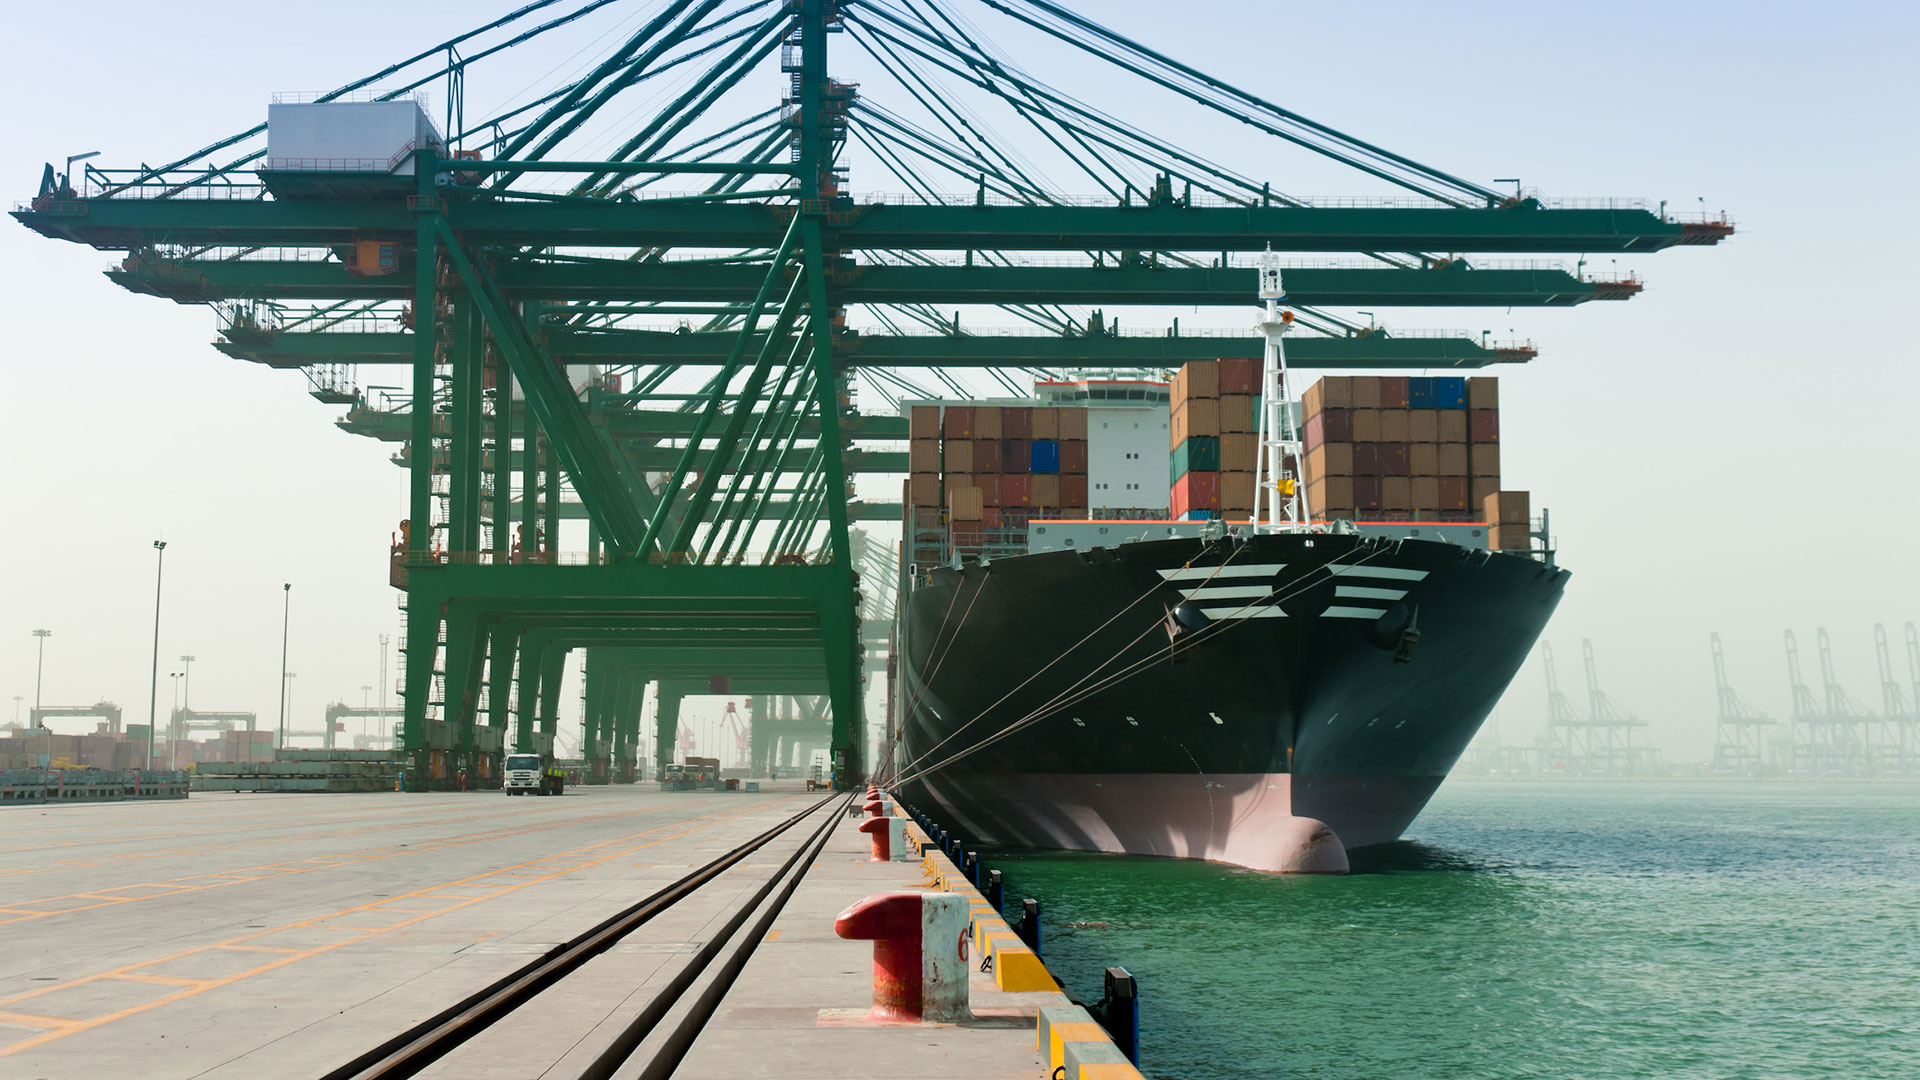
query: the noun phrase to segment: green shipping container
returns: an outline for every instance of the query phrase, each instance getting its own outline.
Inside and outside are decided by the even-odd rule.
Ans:
[[[1217,472],[1220,468],[1220,438],[1207,436],[1192,436],[1180,443],[1172,451],[1170,467],[1170,483],[1177,480],[1190,471]]]

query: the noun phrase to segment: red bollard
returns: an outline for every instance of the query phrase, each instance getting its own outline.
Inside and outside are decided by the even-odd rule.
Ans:
[[[879,799],[872,799],[864,804],[863,808],[869,816],[877,818],[883,816],[884,812],[884,805]]]
[[[967,957],[969,904],[958,894],[902,891],[872,895],[845,910],[835,920],[835,933],[845,939],[874,941],[873,1006],[868,1019],[893,1023],[960,1022],[970,1018]]]
[[[891,862],[890,831],[888,818],[871,817],[862,821],[858,830],[870,835],[871,849],[871,862]]]

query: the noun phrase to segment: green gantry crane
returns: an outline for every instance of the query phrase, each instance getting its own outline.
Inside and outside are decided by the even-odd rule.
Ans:
[[[403,745],[417,789],[451,786],[460,770],[487,783],[505,750],[551,754],[561,675],[570,652],[585,652],[585,751],[597,781],[634,777],[644,688],[658,685],[656,756],[669,760],[682,697],[718,690],[751,699],[756,760],[827,715],[837,783],[862,779],[862,658],[883,644],[862,621],[891,575],[855,547],[850,521],[898,518],[898,504],[856,500],[850,476],[905,471],[899,452],[858,444],[901,440],[899,417],[861,415],[853,401],[960,394],[965,371],[1016,392],[1019,378],[1074,367],[1166,369],[1191,359],[1261,355],[1261,337],[1119,327],[1120,308],[1250,305],[1261,252],[1346,255],[1289,264],[1287,280],[1304,328],[1287,350],[1296,367],[1473,367],[1532,359],[1534,347],[1464,334],[1401,334],[1319,306],[1567,306],[1636,295],[1637,277],[1587,274],[1584,257],[1714,244],[1733,233],[1725,218],[1686,220],[1639,200],[1560,203],[1467,181],[1317,123],[1045,0],[664,0],[638,13],[616,0],[536,0],[457,36],[161,166],[44,173],[36,197],[13,216],[42,235],[127,254],[107,276],[127,289],[219,311],[221,350],[241,359],[305,371],[320,401],[350,406],[343,429],[396,442],[411,479],[409,513],[393,552],[393,581],[406,592]],[[1095,57],[1183,108],[1228,116],[1253,133],[1348,166],[1395,195],[1330,201],[1292,197],[1057,89],[986,42],[962,7]],[[427,87],[443,87],[445,114],[376,156],[293,153],[301,107],[405,106]],[[596,64],[529,100],[471,122],[464,112],[468,80],[501,53],[585,33]],[[890,107],[828,72],[832,38],[898,95]],[[857,155],[907,194],[856,195],[846,165]],[[780,102],[752,101],[751,77],[777,64],[786,88]],[[357,371],[405,366],[408,389],[359,387]],[[1010,316],[1025,332],[978,332],[960,311]],[[987,126],[986,107],[1029,132],[1026,153]],[[586,551],[559,552],[562,519],[586,520]],[[1035,154],[1098,192],[1070,197]],[[1486,261],[1515,254],[1580,255],[1577,264]]]

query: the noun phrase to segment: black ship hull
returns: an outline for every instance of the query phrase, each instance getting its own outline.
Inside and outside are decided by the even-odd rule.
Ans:
[[[1471,550],[1439,542],[1377,540],[1348,535],[1275,534],[1245,538],[1167,540],[1023,556],[923,574],[905,599],[896,766],[904,797],[981,843],[1201,858],[1278,871],[1345,870],[1345,850],[1395,840],[1423,808],[1522,663],[1558,603],[1568,575],[1527,556]]]

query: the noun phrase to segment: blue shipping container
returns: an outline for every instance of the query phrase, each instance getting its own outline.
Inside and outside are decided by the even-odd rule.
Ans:
[[[1030,454],[1030,472],[1034,474],[1057,474],[1060,470],[1060,453],[1058,440],[1047,440],[1037,439],[1031,441]]]
[[[1434,381],[1436,397],[1436,407],[1445,410],[1462,410],[1466,408],[1465,378],[1461,377],[1436,377]]]
[[[1435,383],[1435,377],[1409,377],[1408,385],[1409,409],[1433,409],[1438,407]]]
[[[1212,520],[1215,516],[1215,512],[1210,510],[1200,509],[1188,510],[1180,519],[1186,521],[1205,521]]]

